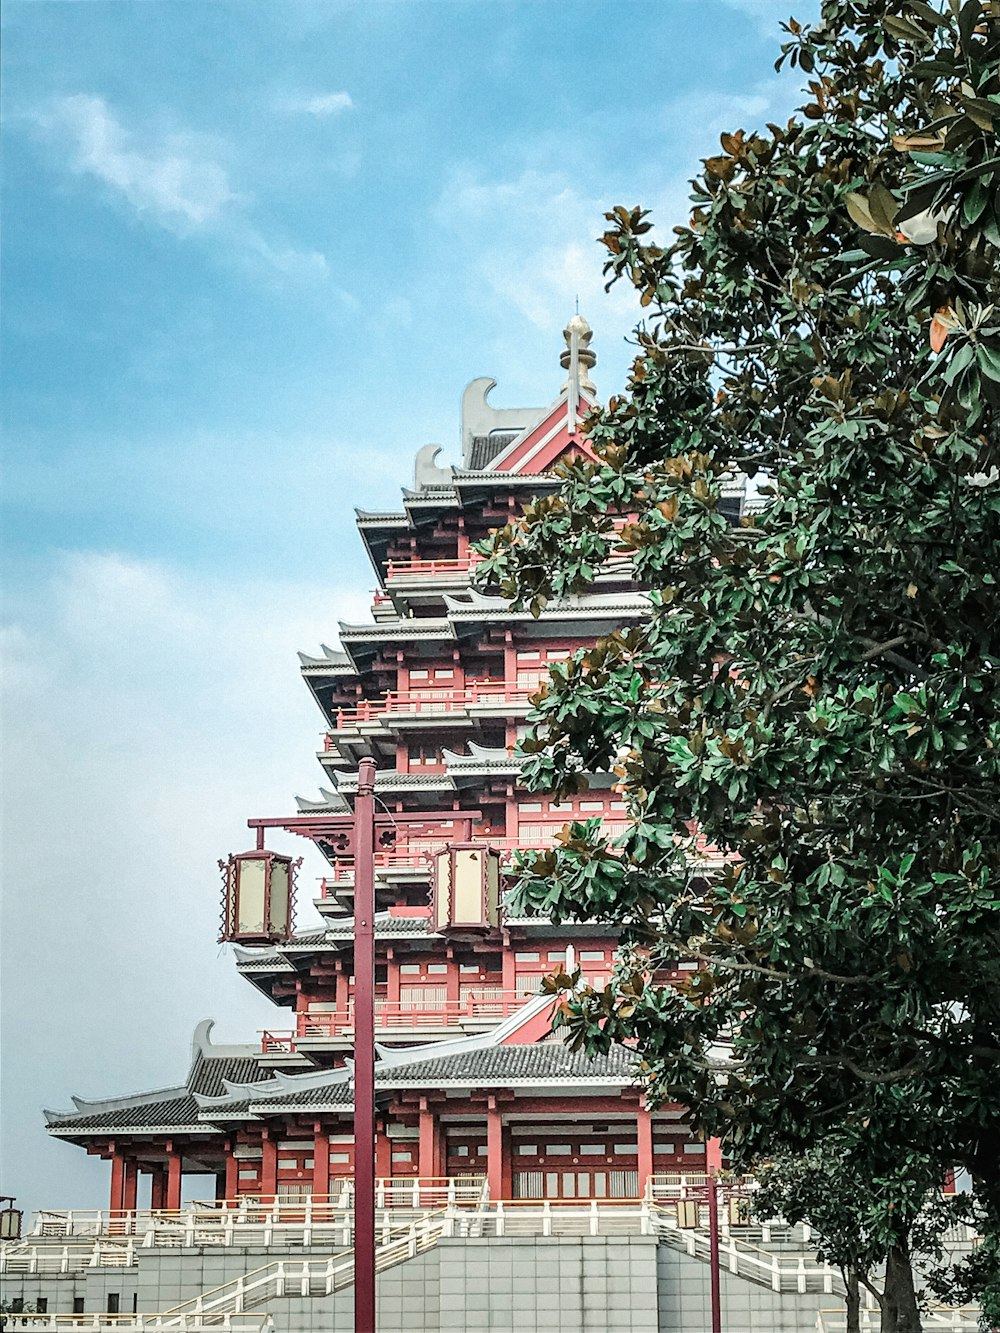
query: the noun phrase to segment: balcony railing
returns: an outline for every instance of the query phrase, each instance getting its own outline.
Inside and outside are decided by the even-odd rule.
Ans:
[[[378,719],[388,714],[461,713],[471,706],[526,702],[538,686],[516,686],[503,681],[471,681],[463,688],[448,686],[400,691],[389,691],[380,700],[360,702],[356,707],[338,709],[336,722],[337,730]],[[327,751],[333,748],[333,738],[327,735],[324,746]]]
[[[471,991],[459,1000],[416,1005],[380,999],[375,999],[375,1024],[377,1029],[398,1031],[438,1029],[475,1021],[497,1022],[514,1012],[530,999],[530,995],[487,987]],[[265,1054],[295,1054],[301,1039],[331,1039],[354,1031],[354,1005],[350,1002],[345,1010],[298,1014],[295,1030],[267,1030],[262,1032],[261,1050]]]
[[[470,552],[463,556],[449,559],[424,559],[414,558],[392,559],[388,562],[386,572],[387,579],[398,577],[426,577],[430,579],[469,573],[483,558],[474,552]]]
[[[455,841],[454,837],[409,843],[395,848],[379,850],[374,853],[375,872],[399,869],[425,869],[430,872],[429,857]],[[552,837],[546,840],[497,837],[483,835],[477,840],[508,855],[518,851],[542,850],[552,845],[561,825],[554,827]],[[320,879],[320,897],[336,896],[336,886],[353,882],[354,873],[353,862],[336,862],[331,873]]]

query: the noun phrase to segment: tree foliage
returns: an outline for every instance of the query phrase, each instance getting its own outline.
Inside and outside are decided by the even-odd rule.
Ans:
[[[547,600],[586,591],[606,557],[626,550],[649,600],[649,622],[575,654],[537,697],[527,773],[535,787],[565,794],[609,773],[626,798],[633,826],[610,845],[596,820],[568,827],[555,851],[524,858],[518,892],[524,908],[560,919],[610,919],[626,942],[616,985],[565,1004],[562,1020],[589,1049],[637,1039],[651,1096],[685,1102],[702,1133],[719,1134],[738,1165],[845,1133],[895,1167],[904,1157],[969,1170],[989,1218],[993,1262],[1000,1228],[1000,477],[1000,156],[1000,21],[996,0],[826,0],[816,28],[789,23],[781,61],[805,72],[808,101],[787,125],[726,134],[693,186],[693,213],[668,246],[653,244],[646,212],[620,207],[607,215],[608,277],[633,282],[645,313],[627,389],[587,422],[597,461],[566,464],[561,488],[494,535],[479,576],[537,614]],[[734,479],[759,488],[756,506],[736,523],[728,512]],[[655,985],[651,973],[683,956],[700,964],[681,984]],[[702,853],[707,842],[725,858],[709,872]]]

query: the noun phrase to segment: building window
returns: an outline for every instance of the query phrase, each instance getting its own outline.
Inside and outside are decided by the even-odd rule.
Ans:
[[[605,957],[605,951],[601,950],[585,950],[580,952],[579,957],[581,961],[604,961]]]
[[[112,1292],[107,1293],[107,1314],[118,1314],[120,1311],[120,1293]]]
[[[35,1313],[44,1314],[48,1312],[48,1304],[47,1297],[38,1297],[35,1302]]]
[[[85,1302],[83,1297],[77,1297],[79,1296],[73,1298],[73,1303],[72,1314],[85,1314]]]
[[[519,963],[540,962],[540,954],[536,952],[519,952],[515,954],[515,962]]]
[[[580,1155],[602,1156],[606,1154],[606,1145],[598,1143],[585,1143],[580,1145]]]

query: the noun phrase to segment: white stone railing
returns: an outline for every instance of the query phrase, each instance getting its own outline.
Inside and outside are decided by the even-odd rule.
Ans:
[[[89,1268],[130,1267],[136,1262],[134,1241],[130,1238],[123,1243],[101,1238],[88,1245],[53,1245],[21,1243],[17,1245],[0,1247],[0,1274],[50,1274],[76,1272]]]
[[[974,1333],[981,1328],[978,1307],[968,1306],[959,1308],[932,1306],[922,1313],[922,1322],[925,1333]],[[845,1333],[847,1323],[845,1311],[841,1309],[823,1310],[817,1314],[816,1330],[820,1333]],[[863,1333],[878,1333],[881,1323],[881,1314],[877,1309],[867,1308],[860,1311],[860,1326]]]
[[[181,1320],[195,1316],[208,1316],[223,1313],[238,1314],[269,1299],[287,1296],[326,1296],[353,1283],[355,1259],[352,1250],[344,1250],[324,1260],[277,1261],[208,1291],[164,1314],[162,1327],[166,1329],[181,1328]],[[436,1244],[448,1224],[440,1214],[430,1213],[420,1221],[413,1223],[376,1247],[375,1271],[382,1271],[413,1257]]]
[[[11,1333],[17,1330],[33,1330],[37,1333],[49,1333],[54,1330],[78,1330],[82,1333],[98,1330],[102,1333],[116,1333],[120,1330],[134,1331],[169,1329],[174,1333],[201,1333],[205,1330],[229,1330],[233,1333],[261,1333],[274,1327],[271,1316],[266,1313],[243,1313],[221,1312],[214,1314],[187,1314],[178,1317],[168,1313],[141,1313],[115,1314],[94,1312],[80,1315],[56,1313],[4,1313],[0,1318],[3,1328]]]

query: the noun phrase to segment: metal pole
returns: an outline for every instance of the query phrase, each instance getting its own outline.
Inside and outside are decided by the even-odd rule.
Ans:
[[[710,1266],[711,1316],[711,1333],[721,1333],[720,1250],[718,1199],[718,1188],[715,1173],[709,1173],[707,1177],[707,1192],[709,1213]]]
[[[354,997],[354,1219],[355,1333],[376,1333],[375,1249],[374,1059],[374,797],[375,761],[364,757],[360,762],[354,813],[355,942],[354,949],[355,978]]]

